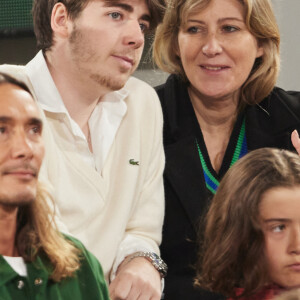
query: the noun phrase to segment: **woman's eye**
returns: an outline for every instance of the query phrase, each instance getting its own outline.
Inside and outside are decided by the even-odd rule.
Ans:
[[[226,25],[227,26],[223,26],[223,31],[227,32],[231,33],[229,32],[234,32],[239,30],[240,29],[234,26]]]
[[[112,19],[117,20],[119,20],[120,19],[122,15],[118,12],[111,12],[113,13],[109,13],[109,15]]]
[[[193,26],[191,28],[190,26],[187,30],[187,32],[191,33],[195,33],[199,32],[199,29],[197,27]]]

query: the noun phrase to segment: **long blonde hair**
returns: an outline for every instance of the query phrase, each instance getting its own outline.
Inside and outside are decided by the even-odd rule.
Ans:
[[[263,56],[256,59],[252,70],[248,78],[241,88],[241,97],[240,99],[242,107],[245,103],[252,104],[256,104],[268,96],[274,87],[278,76],[280,65],[279,47],[280,45],[280,36],[279,31],[270,0],[237,0],[244,5],[246,15],[245,22],[248,29],[257,40],[259,45],[263,47],[264,51]],[[202,10],[208,6],[212,0],[169,0],[164,18],[163,23],[158,26],[155,37],[153,49],[153,56],[156,63],[159,68],[168,73],[180,75],[182,79],[188,82],[186,75],[178,55],[178,35],[180,27],[187,19],[190,14]]]
[[[80,266],[80,251],[59,232],[54,221],[54,212],[49,207],[47,201],[53,201],[45,186],[40,183],[38,183],[36,199],[31,203],[23,207],[19,207],[18,217],[18,224],[16,238],[16,245],[20,255],[23,257],[26,262],[34,261],[37,255],[46,254],[47,258],[50,260],[52,268],[50,278],[57,282],[67,277],[71,277]]]

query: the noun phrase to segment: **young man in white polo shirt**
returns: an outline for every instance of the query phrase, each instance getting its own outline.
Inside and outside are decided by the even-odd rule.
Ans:
[[[164,0],[100,0],[96,1],[80,0],[35,0],[33,7],[34,26],[40,51],[35,58],[24,67],[2,66],[0,70],[7,72],[23,80],[27,80],[37,101],[44,112],[46,155],[42,171],[43,177],[49,180],[55,189],[55,195],[57,215],[68,231],[83,242],[101,261],[107,280],[110,276],[110,295],[112,299],[132,299],[159,300],[161,295],[161,277],[165,275],[166,269],[162,261],[157,257],[164,212],[164,203],[162,175],[164,167],[164,156],[162,144],[162,116],[159,102],[155,92],[150,86],[130,76],[136,68],[140,60],[144,43],[144,34],[149,29],[153,29],[162,18]]]

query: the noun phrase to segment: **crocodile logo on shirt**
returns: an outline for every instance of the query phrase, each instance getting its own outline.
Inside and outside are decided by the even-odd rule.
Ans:
[[[131,165],[138,165],[139,167],[139,161],[135,161],[134,159],[130,159],[129,162]]]

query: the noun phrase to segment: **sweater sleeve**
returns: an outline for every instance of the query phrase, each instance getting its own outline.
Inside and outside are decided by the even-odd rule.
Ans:
[[[113,280],[118,267],[125,257],[138,251],[149,251],[159,254],[159,245],[161,242],[162,227],[164,214],[164,202],[163,173],[165,162],[165,158],[162,141],[162,129],[163,121],[161,107],[158,97],[154,89],[146,86],[144,92],[149,103],[145,110],[147,111],[140,110],[141,119],[146,119],[146,125],[142,125],[145,129],[142,134],[147,137],[147,141],[144,140],[140,146],[142,148],[146,158],[139,167],[144,168],[145,174],[137,201],[127,225],[124,237],[119,247],[113,266],[110,279]],[[135,101],[139,101],[137,95]]]

